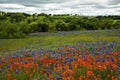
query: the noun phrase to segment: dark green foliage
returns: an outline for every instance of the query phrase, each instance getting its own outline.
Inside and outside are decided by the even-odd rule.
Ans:
[[[67,31],[68,29],[67,28],[67,24],[62,20],[57,20],[55,23],[57,31]]]
[[[43,14],[45,13],[38,14],[34,13],[36,14],[31,15],[24,13],[10,13],[0,12],[0,38],[21,38],[26,37],[29,33],[38,32],[49,32],[64,31],[68,31],[85,30],[96,30],[113,29],[120,29],[120,16],[96,16],[98,17],[92,16],[85,16],[73,15],[67,14],[59,15]]]
[[[10,21],[6,21],[6,22],[1,23],[0,28],[0,38],[22,38],[26,36],[26,32],[28,31],[24,32],[27,28],[28,27],[23,28],[24,24],[22,23],[13,23],[15,24],[8,22]]]
[[[39,27],[38,31],[41,32],[48,32],[48,30],[49,24],[48,24],[45,22],[39,22],[38,25],[38,29]]]

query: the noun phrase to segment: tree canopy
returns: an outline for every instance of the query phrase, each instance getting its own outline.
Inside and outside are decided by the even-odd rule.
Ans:
[[[96,30],[113,29],[120,29],[120,16],[110,16],[112,15],[104,16],[84,16],[76,15],[64,14],[60,15],[44,14],[45,13],[37,14],[32,14],[32,15],[24,13],[13,13],[7,12],[9,13],[1,12],[0,13],[0,38],[22,38],[26,37],[29,33],[38,32],[50,32],[63,31],[67,31],[90,30]]]

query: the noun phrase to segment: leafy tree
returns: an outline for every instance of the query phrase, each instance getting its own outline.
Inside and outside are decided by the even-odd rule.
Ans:
[[[68,30],[66,24],[63,20],[58,20],[55,22],[56,28],[58,31],[67,31]]]
[[[24,13],[13,13],[7,12],[9,13],[4,12],[0,12],[0,38],[23,38],[30,33],[35,32],[50,32],[63,31],[67,31],[84,30],[97,30],[102,29],[100,30],[109,29],[120,29],[120,16],[111,16],[113,15],[105,16],[80,16],[76,14],[76,15],[65,14],[61,15],[60,14],[56,15],[46,14],[45,13],[37,14],[36,13],[32,15]]]
[[[37,29],[41,32],[48,32],[48,27],[49,27],[48,23],[42,21],[38,23],[38,28],[40,29]]]
[[[114,23],[112,29],[120,29],[120,21],[116,20],[118,21],[114,21],[116,22]]]
[[[20,26],[20,31],[25,34],[27,34],[31,32],[30,29],[31,29],[26,22],[22,21],[18,23],[19,28]]]
[[[30,29],[30,32],[35,32],[39,30],[38,23],[36,22],[32,22],[28,25]]]

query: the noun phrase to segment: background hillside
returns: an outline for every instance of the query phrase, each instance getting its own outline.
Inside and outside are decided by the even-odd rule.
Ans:
[[[82,16],[75,14],[76,15],[66,14],[56,15],[40,13],[42,14],[35,14],[37,13],[30,15],[31,14],[21,13],[13,13],[7,12],[9,13],[1,12],[0,13],[0,38],[26,38],[29,33],[42,32],[49,32],[66,31],[74,31],[91,30],[98,30],[115,29],[120,29],[120,16],[116,15],[117,16],[109,16],[111,15],[105,16]]]

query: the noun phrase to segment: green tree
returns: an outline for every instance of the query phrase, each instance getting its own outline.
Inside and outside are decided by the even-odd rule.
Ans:
[[[57,31],[68,31],[68,27],[67,27],[65,22],[62,20],[56,20],[55,23]]]
[[[38,23],[36,22],[32,22],[28,25],[30,28],[30,32],[35,32],[39,30]]]
[[[41,21],[39,22],[38,23],[38,29],[39,27],[38,31],[43,32],[48,32],[49,24],[45,22]]]

